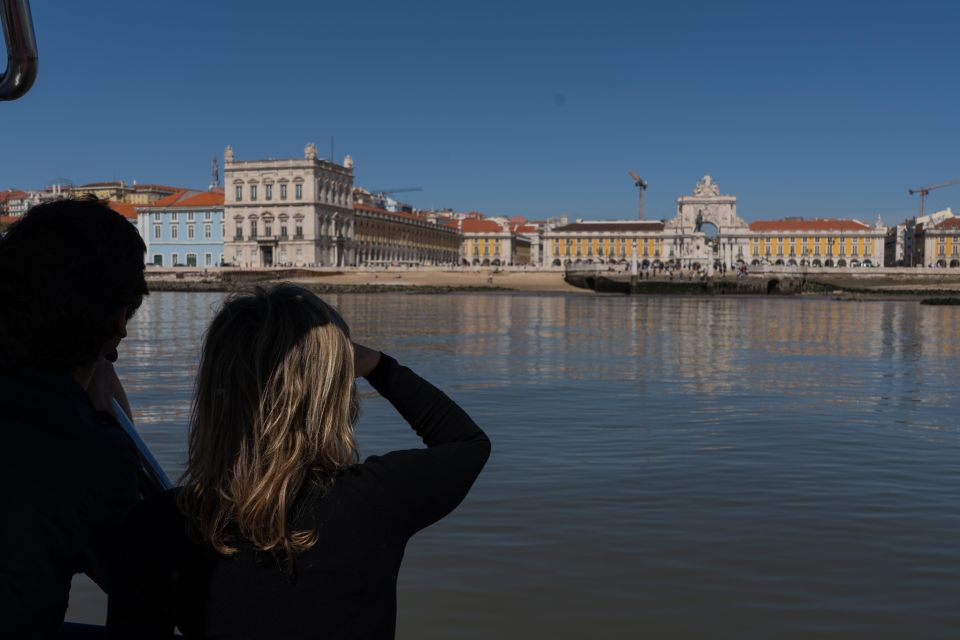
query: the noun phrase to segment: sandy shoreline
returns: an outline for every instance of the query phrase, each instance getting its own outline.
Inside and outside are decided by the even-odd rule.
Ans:
[[[564,280],[564,273],[557,271],[447,271],[432,269],[324,271],[287,270],[263,271],[212,270],[147,270],[148,287],[154,291],[234,291],[248,288],[253,285],[282,281],[298,283],[317,292],[344,293],[413,292],[432,293],[461,292],[501,292],[596,295],[592,290],[573,286]],[[825,296],[840,299],[903,299],[960,295],[960,277],[937,279],[826,277],[811,276],[799,290],[777,292],[805,296]],[[657,291],[636,291],[635,295],[697,295],[696,291],[688,291],[690,283],[654,279],[662,284]],[[763,284],[773,276],[758,276],[755,281]],[[700,295],[714,295],[719,292],[701,292]],[[732,291],[722,291],[718,293],[736,294]],[[751,294],[765,293],[759,290]]]
[[[419,271],[389,272],[353,272],[309,278],[297,278],[296,282],[313,285],[317,284],[350,286],[407,287],[490,289],[506,289],[525,292],[540,292],[591,293],[564,282],[562,272],[465,272]]]
[[[265,272],[243,272],[241,278],[224,280],[219,273],[186,272],[181,274],[147,272],[148,286],[155,291],[229,291],[247,287],[255,283],[278,281],[294,282],[318,291],[364,291],[371,292],[408,291],[508,291],[532,293],[571,293],[592,295],[593,292],[569,284],[564,280],[562,272],[480,271],[405,270],[401,271],[360,271],[321,273],[291,276]]]

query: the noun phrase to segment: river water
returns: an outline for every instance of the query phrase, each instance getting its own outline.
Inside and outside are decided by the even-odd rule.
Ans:
[[[452,515],[412,539],[397,585],[399,639],[494,638],[944,638],[960,636],[960,441],[957,375],[960,362],[960,307],[924,307],[914,302],[840,302],[822,299],[557,296],[376,294],[328,296],[352,327],[355,338],[392,354],[455,398],[491,436],[494,454],[470,495]],[[201,335],[222,294],[155,293],[135,317],[121,349],[121,372],[145,440],[171,475],[183,471],[185,426]],[[388,404],[362,383],[363,415],[358,431],[363,455],[420,445]],[[69,619],[102,621],[103,603],[88,583],[76,580]]]

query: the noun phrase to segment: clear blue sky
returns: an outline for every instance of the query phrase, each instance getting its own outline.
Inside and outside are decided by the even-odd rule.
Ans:
[[[709,171],[724,192],[738,195],[740,215],[749,220],[794,215],[901,219],[918,208],[907,189],[960,176],[960,3],[956,2],[501,2],[313,2],[35,1],[33,9],[41,56],[40,75],[34,90],[18,103],[0,103],[0,187],[36,188],[64,177],[75,182],[120,179],[205,187],[211,159],[231,143],[238,159],[301,156],[305,142],[316,142],[324,155],[334,135],[336,155],[353,154],[358,185],[381,189],[415,186],[425,189],[404,198],[416,205],[540,217],[562,213],[585,218],[621,218],[635,216],[636,192],[626,172],[632,168],[649,181],[647,212],[650,219],[673,216],[676,196],[690,192],[698,178]],[[960,186],[930,193],[928,209],[950,206],[960,212]]]

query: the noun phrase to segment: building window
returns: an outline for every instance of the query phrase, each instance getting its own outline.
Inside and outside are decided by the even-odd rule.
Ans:
[[[271,184],[266,184],[265,187],[265,199],[268,200],[272,200],[273,192],[273,185]]]
[[[258,236],[257,231],[257,225],[256,220],[250,220],[250,238],[255,240]]]
[[[191,267],[197,267],[197,255],[191,253],[186,255],[186,266]]]
[[[161,215],[158,211],[153,214],[153,221],[158,223],[161,222]]]
[[[242,223],[238,223],[235,230],[235,234],[234,239],[238,241],[243,239],[242,230]]]
[[[178,254],[173,252],[172,257],[172,266],[179,266],[178,262],[179,262],[178,258],[179,258]]]
[[[157,240],[161,239],[161,225],[157,224],[155,224],[153,228],[153,236],[155,240]]]
[[[170,237],[175,240],[178,239],[178,235],[179,225],[177,224],[172,224],[170,227]]]
[[[237,185],[235,188],[235,200],[239,202],[243,200],[243,199],[242,195],[243,191],[242,185]]]
[[[193,212],[188,212],[187,215],[187,221],[192,223],[195,219],[195,213]]]
[[[191,224],[187,224],[187,239],[192,240],[195,238],[195,225]]]
[[[272,237],[272,221],[265,221],[265,237]]]
[[[297,247],[296,250],[296,256],[297,260],[301,260],[303,252],[301,247]]]
[[[163,265],[163,256],[160,254],[155,254],[153,257],[153,265],[162,267]]]
[[[280,186],[280,199],[282,200],[286,200],[287,198],[287,184],[285,183],[281,183]]]
[[[300,183],[296,183],[298,184],[295,184],[295,198],[298,200],[302,199],[302,186],[304,186]]]
[[[176,212],[171,212],[170,217],[170,221],[173,222],[178,222],[178,213]]]
[[[303,230],[302,223],[298,221],[295,226],[295,237],[298,238],[302,238],[303,236]]]
[[[255,185],[250,185],[250,197],[251,201],[256,201],[257,199],[257,185],[253,184]]]
[[[285,222],[281,222],[280,227],[280,237],[285,239],[287,237],[288,229],[287,225]]]
[[[212,237],[212,225],[208,223],[206,223],[202,226],[204,226],[204,238],[207,239],[211,239]]]
[[[212,254],[210,253],[206,253],[205,256],[204,261],[204,265],[208,267],[212,266],[213,258]]]
[[[211,212],[208,210],[204,212],[204,220],[206,221],[210,221],[211,219]]]

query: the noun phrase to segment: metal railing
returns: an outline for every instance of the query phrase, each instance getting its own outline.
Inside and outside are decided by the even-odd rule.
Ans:
[[[38,68],[38,55],[35,34],[28,0],[0,0],[0,18],[2,22],[7,52],[7,67],[0,79],[0,100],[16,100],[28,92],[36,79]]]

